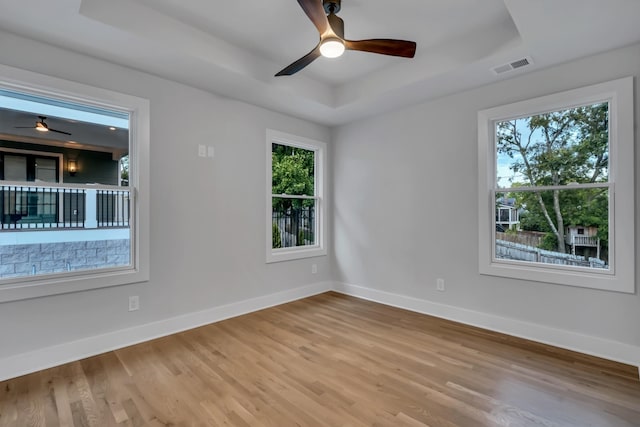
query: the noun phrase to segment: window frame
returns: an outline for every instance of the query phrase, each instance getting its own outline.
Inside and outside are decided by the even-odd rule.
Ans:
[[[327,255],[326,240],[327,235],[326,228],[326,152],[327,144],[323,142],[282,132],[277,130],[267,129],[266,134],[266,251],[266,263],[270,263]],[[316,199],[315,216],[316,214],[315,235],[317,240],[315,245],[272,249],[272,199],[281,195],[272,194],[272,143],[315,151],[314,170],[315,178],[314,191],[314,196],[309,198]],[[306,197],[292,197],[296,198],[308,198]]]
[[[150,109],[149,100],[138,97],[12,67],[0,64],[0,89],[27,93],[50,98],[128,113],[130,122],[130,143],[129,149],[130,163],[135,165],[129,181],[132,201],[132,210],[130,224],[130,247],[131,265],[124,268],[110,268],[79,271],[21,278],[4,281],[0,285],[0,303],[19,300],[149,281],[149,216],[150,208],[149,185]]]
[[[478,125],[479,269],[480,274],[555,284],[628,293],[635,293],[635,239],[627,236],[635,236],[634,151],[635,140],[634,129],[633,76],[615,80],[478,111]],[[572,108],[601,102],[609,102],[609,182],[598,187],[609,187],[609,197],[610,269],[605,271],[578,267],[558,267],[547,264],[499,259],[495,258],[495,203],[492,199],[499,190],[496,181],[497,170],[496,147],[496,123],[503,121]],[[566,191],[577,187],[562,186]]]

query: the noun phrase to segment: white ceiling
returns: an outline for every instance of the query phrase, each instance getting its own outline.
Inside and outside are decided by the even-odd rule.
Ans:
[[[56,117],[50,115],[46,117],[45,122],[49,128],[70,133],[69,135],[53,132],[39,132],[32,128],[40,120],[37,113],[0,108],[0,139],[10,140],[33,144],[50,145],[75,149],[82,149],[107,152],[111,152],[115,155],[121,155],[128,152],[129,142],[129,133],[127,129],[119,128],[111,130],[109,126]]]
[[[397,58],[352,51],[335,60],[320,58],[295,76],[274,78],[275,73],[311,50],[318,43],[318,34],[295,0],[0,0],[0,29],[131,67],[227,96],[328,125],[336,125],[570,60],[640,41],[640,0],[344,0],[339,15],[345,22],[345,36],[350,39],[396,38],[416,41],[418,47],[415,59]],[[526,56],[533,58],[534,65],[496,77],[491,68]]]

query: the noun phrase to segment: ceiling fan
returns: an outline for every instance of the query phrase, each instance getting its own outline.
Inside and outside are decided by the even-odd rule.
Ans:
[[[341,0],[297,0],[306,14],[316,27],[320,35],[320,40],[317,46],[309,53],[288,66],[274,76],[293,75],[308,65],[321,55],[326,57],[333,58],[340,56],[346,50],[353,50],[410,58],[414,57],[417,43],[410,41],[387,39],[373,39],[352,41],[344,38],[344,21],[335,14],[341,10]]]
[[[44,116],[38,116],[40,120],[36,122],[35,126],[25,127],[16,127],[14,128],[30,129],[34,129],[38,131],[45,132],[51,131],[52,132],[68,135],[71,135],[71,133],[51,128],[44,121],[48,118]]]

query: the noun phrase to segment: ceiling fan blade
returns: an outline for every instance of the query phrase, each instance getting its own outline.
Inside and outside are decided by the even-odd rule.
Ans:
[[[71,135],[71,133],[67,132],[54,129],[50,128],[49,127],[49,131],[53,132],[67,135]]]
[[[300,5],[306,14],[316,27],[321,35],[326,31],[329,25],[325,11],[322,4],[322,0],[298,0],[299,5]]]
[[[303,69],[303,68],[307,66],[317,58],[320,56],[320,45],[318,45],[310,52],[306,55],[286,67],[274,76],[292,75]]]
[[[20,129],[35,129],[35,127],[33,126],[29,126],[27,127],[15,127],[13,128]]]
[[[416,43],[412,41],[397,40],[391,39],[369,39],[355,41],[345,40],[345,48],[349,50],[363,51],[368,52],[400,57],[413,58],[416,50]]]

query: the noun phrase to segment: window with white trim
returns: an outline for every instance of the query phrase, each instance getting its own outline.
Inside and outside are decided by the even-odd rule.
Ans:
[[[483,274],[630,293],[634,293],[634,178],[633,79],[630,77],[480,111],[478,115],[479,176],[479,268]]]
[[[273,262],[326,255],[326,237],[324,193],[325,185],[325,143],[272,130],[267,130],[266,148],[267,156],[267,175],[266,262]]]
[[[148,280],[148,184],[149,106],[147,100],[0,65],[0,302],[85,290]]]

